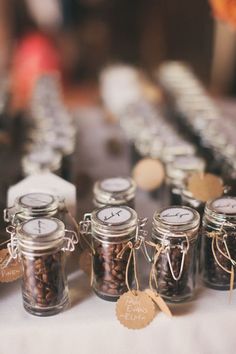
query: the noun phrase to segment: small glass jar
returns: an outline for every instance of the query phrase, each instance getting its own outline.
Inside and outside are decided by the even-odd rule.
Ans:
[[[208,287],[218,290],[229,290],[230,286],[230,275],[231,267],[234,266],[236,258],[236,197],[224,196],[207,202],[205,209],[203,220],[201,254],[201,274],[204,284]],[[233,288],[236,288],[236,281],[234,277]]]
[[[23,195],[20,197],[16,198],[15,202],[13,206],[4,210],[4,221],[9,222],[14,225],[16,224],[35,217],[45,217],[56,216],[58,214],[59,210],[65,207],[64,201],[62,198],[56,197],[50,194],[44,193],[29,193]]]
[[[204,211],[205,203],[193,197],[192,193],[189,191],[185,189],[182,189],[181,192],[181,205],[190,207],[196,210],[197,210],[200,215],[201,219],[203,217]]]
[[[22,158],[22,165],[23,173],[25,176],[44,172],[52,172],[56,173],[60,175],[61,161],[62,157],[60,153],[55,151],[50,148],[46,146],[46,147],[41,146],[36,148]]]
[[[158,293],[168,302],[181,302],[191,297],[192,297],[195,286],[196,264],[197,245],[198,231],[200,220],[198,212],[188,207],[176,206],[172,206],[164,209],[160,212],[155,212],[153,219],[152,240],[160,250],[160,254],[155,263],[156,273],[155,274]]]
[[[96,210],[91,214],[85,214],[84,220],[80,224],[80,231],[91,235],[91,243],[94,254],[93,255],[93,260],[92,285],[95,292],[102,299],[110,301],[116,301],[123,293],[127,291],[126,276],[126,272],[127,264],[130,253],[130,249],[128,247],[123,253],[121,258],[117,256],[127,244],[130,241],[135,242],[137,236],[138,220],[137,213],[132,209],[126,206],[114,207],[109,206]],[[127,271],[129,284],[132,284],[134,271],[132,257]]]
[[[94,199],[93,201],[95,206],[99,208],[108,205],[118,206],[121,205],[126,205],[132,208],[136,207],[135,206],[135,199],[136,185],[133,179],[126,177],[117,177],[113,178],[109,178],[95,183],[93,191],[94,193]]]
[[[195,156],[190,156],[180,156],[175,158],[175,160],[167,164],[166,169],[166,176],[167,176],[166,180],[167,184],[170,188],[170,192],[171,204],[177,205],[181,203],[181,191],[185,188],[187,178],[193,173],[199,172],[203,172],[205,169],[205,162],[202,158]]]
[[[22,291],[24,308],[31,314],[39,316],[47,316],[56,314],[64,309],[69,300],[68,295],[68,290],[67,281],[65,273],[65,251],[74,251],[74,244],[78,242],[76,234],[72,231],[65,230],[64,224],[59,220],[55,218],[44,218],[35,218],[24,222],[16,226],[16,228],[11,227],[11,250],[10,254],[14,257],[17,253],[21,261],[23,274],[22,281]]]

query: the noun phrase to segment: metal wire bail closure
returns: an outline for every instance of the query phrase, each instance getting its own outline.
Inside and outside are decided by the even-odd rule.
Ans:
[[[10,235],[10,240],[8,244],[7,243],[8,254],[9,252],[9,257],[6,261],[6,263],[1,267],[5,269],[12,260],[13,259],[17,259],[18,255],[18,241],[15,230],[15,227],[14,227],[10,225],[6,228],[7,233],[11,234]]]
[[[91,233],[90,226],[91,228],[91,215],[90,213],[86,213],[85,215],[84,213],[84,219],[79,223],[80,229],[80,234],[83,236],[90,235]]]
[[[175,281],[179,281],[182,275],[184,265],[185,257],[189,249],[189,241],[187,236],[185,235],[186,240],[186,244],[183,240],[182,243],[179,245],[175,245],[171,247],[169,242],[169,245],[165,246],[165,251],[167,258],[169,266],[171,273],[172,276]],[[175,275],[174,272],[171,261],[170,256],[170,252],[171,248],[179,248],[181,253],[182,253],[182,256],[180,268],[178,276]]]
[[[64,238],[65,242],[65,246],[62,249],[62,251],[68,251],[73,252],[75,249],[75,244],[78,244],[78,237],[75,231],[65,229],[65,235],[68,234],[70,235],[67,237],[65,236]]]

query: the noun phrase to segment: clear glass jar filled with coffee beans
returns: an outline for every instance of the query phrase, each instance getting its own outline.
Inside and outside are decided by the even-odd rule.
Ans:
[[[25,310],[34,315],[43,316],[53,315],[63,310],[69,302],[67,281],[65,273],[65,251],[73,251],[78,240],[75,232],[66,230],[63,223],[59,220],[55,218],[48,218],[35,218],[19,224],[14,228],[13,226],[8,227],[11,234],[10,253],[13,258],[19,257],[22,267],[23,274],[22,281],[22,287],[23,303]]]
[[[200,221],[200,217],[197,211],[188,207],[176,206],[172,206],[155,213],[153,218],[152,239],[155,249],[154,261],[156,284],[158,293],[168,302],[181,302],[192,297],[195,286],[196,264],[197,246],[198,230]],[[159,256],[155,255],[159,252]]]
[[[84,219],[80,224],[80,228],[81,232],[91,236],[91,247],[93,251],[92,270],[92,285],[96,294],[103,299],[111,301],[116,301],[122,294],[128,290],[126,282],[126,271],[129,284],[132,284],[134,271],[133,259],[131,258],[128,265],[128,261],[130,254],[130,247],[126,246],[136,243],[137,239],[139,224],[137,213],[132,209],[126,206],[115,207],[107,206],[92,212],[92,214],[85,214]]]
[[[208,287],[218,290],[230,290],[230,283],[232,288],[236,288],[236,281],[234,276],[236,256],[236,197],[224,196],[207,202],[205,209],[203,220],[202,234],[201,255],[201,274],[204,284]]]
[[[135,206],[135,199],[136,185],[133,179],[128,177],[116,177],[112,178],[108,178],[101,181],[96,182],[93,189],[94,195],[94,205],[100,208],[107,205],[112,205],[116,206],[121,205],[126,205],[132,208],[136,207]]]
[[[205,168],[205,162],[202,158],[195,156],[188,155],[184,156],[179,156],[177,157],[166,165],[166,182],[169,187],[170,191],[170,195],[171,203],[175,205],[181,204],[181,192],[185,187],[186,181],[189,176],[193,173],[200,172],[204,172]]]

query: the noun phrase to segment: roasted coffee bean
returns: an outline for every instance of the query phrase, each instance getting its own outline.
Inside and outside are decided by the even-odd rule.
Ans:
[[[216,246],[214,248],[215,257],[212,251],[212,237],[209,237],[206,230],[205,230],[203,234],[202,251],[202,263],[203,263],[201,268],[204,282],[209,287],[216,289],[228,290],[230,286],[230,274],[228,273],[219,266],[216,260],[225,268],[230,271],[232,265],[230,261],[224,256],[222,254],[219,249],[224,253],[227,254],[227,251],[224,244],[222,240],[218,240],[219,250]],[[227,247],[230,255],[232,259],[236,260],[236,236],[235,232],[231,232],[226,239]],[[236,280],[233,287],[236,288]]]
[[[170,267],[168,263],[167,256],[165,252],[161,253],[157,261],[156,266],[156,277],[158,288],[157,289],[161,296],[162,296],[168,300],[173,301],[178,298],[183,298],[190,293],[190,289],[188,283],[189,277],[189,273],[193,271],[190,266],[194,251],[194,244],[190,243],[190,247],[185,256],[182,274],[179,280],[175,280],[172,275]],[[173,272],[176,278],[178,277],[181,268],[182,256],[183,256],[182,251],[179,247],[174,247],[174,246],[170,248],[170,254],[169,252],[171,267],[172,265]],[[182,239],[177,240],[176,238],[176,243],[181,245]],[[153,241],[157,242],[156,240]]]
[[[111,296],[116,299],[121,295],[128,290],[125,281],[126,268],[130,250],[128,250],[123,254],[122,259],[117,258],[117,256],[124,246],[124,244],[113,244],[109,245],[96,242],[95,241],[94,246],[96,252],[93,259],[94,277],[94,287],[97,293],[103,296]],[[133,277],[133,264],[131,260],[128,277],[129,277],[129,282],[131,282]]]
[[[49,256],[36,257],[32,259],[23,258],[24,272],[23,281],[23,285],[25,294],[30,301],[35,305],[40,306],[51,306],[56,305],[63,295],[63,289],[65,288],[64,279],[61,271],[61,267],[63,263],[62,258],[63,256],[61,251],[52,256],[48,255]]]

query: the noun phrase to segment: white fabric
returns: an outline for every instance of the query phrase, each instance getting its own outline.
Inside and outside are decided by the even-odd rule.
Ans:
[[[8,284],[0,284],[0,354],[145,354],[236,354],[236,338],[235,334],[236,322],[236,291],[233,292],[231,305],[228,301],[228,292],[210,290],[205,288],[197,287],[195,300],[185,304],[172,306],[174,316],[171,320],[161,312],[148,327],[140,330],[128,330],[117,321],[115,315],[115,304],[100,299],[90,291],[88,279],[82,271],[77,270],[78,266],[77,254],[74,254],[68,265],[71,308],[56,316],[45,318],[39,318],[29,314],[23,309],[19,282]],[[96,110],[88,112],[81,111],[80,129],[78,157],[81,171],[87,171],[94,179],[119,175],[129,174],[129,166],[128,159],[123,156],[111,159],[104,149],[106,139],[114,134],[122,140],[122,134],[115,126],[103,124],[101,112]],[[153,199],[145,193],[138,192],[136,204],[140,216],[151,216],[155,210],[165,203],[166,199],[165,195],[161,194],[158,200]],[[91,206],[91,194],[84,199],[79,201],[79,214],[88,211]],[[143,266],[144,260],[139,258],[139,275],[142,269],[142,285],[147,281],[148,269]]]

